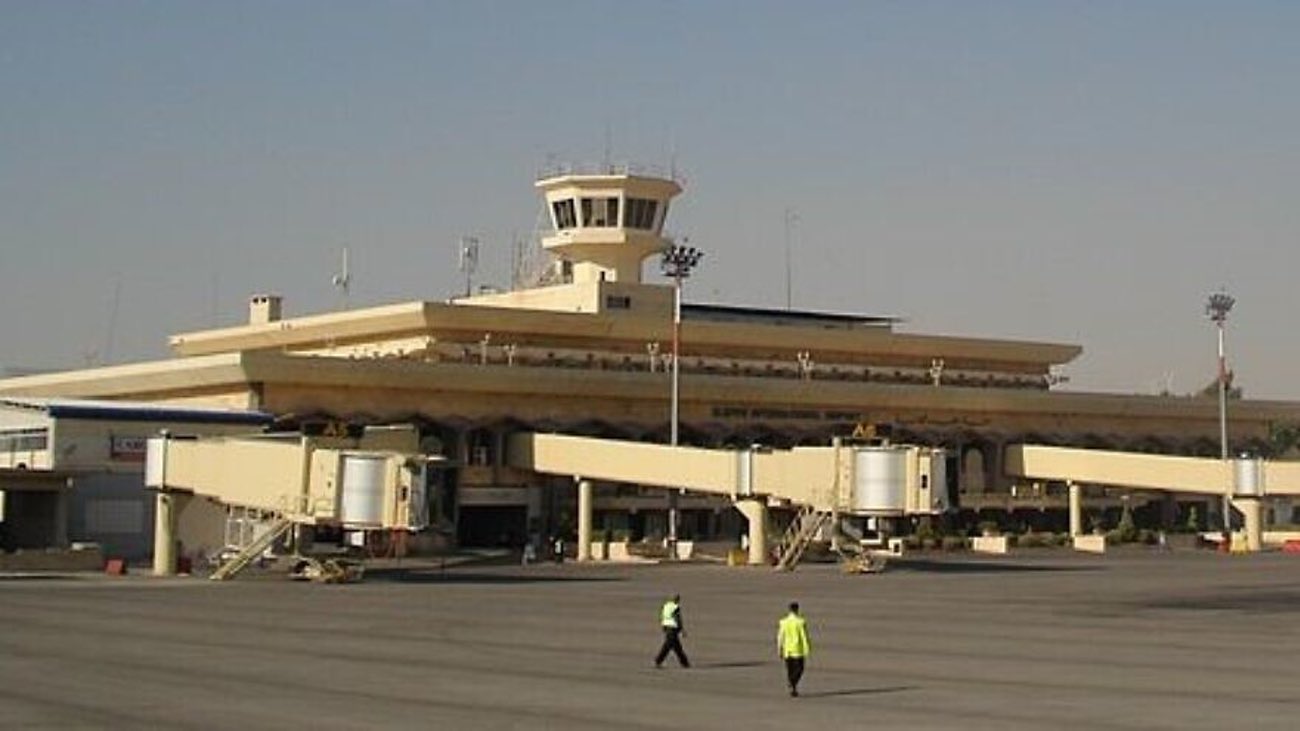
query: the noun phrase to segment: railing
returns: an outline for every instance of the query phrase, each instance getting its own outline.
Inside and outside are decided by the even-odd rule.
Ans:
[[[529,368],[549,368],[660,373],[667,377],[671,369],[671,354],[658,353],[653,365],[645,353],[582,350],[559,348],[514,348],[508,355],[503,346],[491,346],[485,353],[477,343],[439,343],[433,346],[403,353],[384,353],[379,359],[413,359],[438,362]],[[820,363],[802,371],[797,360],[780,361],[687,357],[682,358],[681,373],[753,378],[770,378],[933,386],[932,379],[924,367],[889,367],[834,363]],[[999,388],[1023,390],[1047,390],[1043,379],[1023,374],[961,372],[945,378],[944,388]]]
[[[663,166],[628,162],[594,163],[590,162],[576,163],[551,161],[537,171],[537,180],[570,175],[623,175],[649,177],[671,180],[680,184],[685,183],[680,173],[673,168],[667,168]]]
[[[829,519],[830,513],[818,511],[810,506],[803,506],[795,516],[778,546],[776,570],[792,571],[802,557],[808,546]]]
[[[223,581],[233,577],[259,557],[261,553],[271,546],[274,542],[287,533],[295,524],[287,518],[280,517],[265,532],[249,544],[245,546],[234,556],[223,563],[209,576],[210,580],[217,581]]]

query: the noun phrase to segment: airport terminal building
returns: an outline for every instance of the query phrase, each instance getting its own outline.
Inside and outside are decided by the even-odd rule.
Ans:
[[[409,423],[419,430],[421,451],[445,455],[451,466],[429,490],[433,521],[465,546],[517,542],[530,533],[564,533],[572,529],[573,481],[511,468],[503,455],[507,438],[518,431],[555,432],[665,443],[678,431],[680,443],[709,447],[818,445],[867,430],[896,442],[945,448],[950,501],[970,521],[985,513],[1063,516],[1067,499],[1055,485],[1017,482],[1002,469],[1006,444],[1033,443],[1205,456],[1219,454],[1218,404],[1214,399],[1072,392],[1062,389],[1057,372],[1081,354],[1079,345],[906,333],[893,318],[680,302],[680,285],[643,282],[645,263],[675,249],[663,232],[671,201],[682,189],[670,179],[609,170],[593,174],[566,172],[537,181],[552,225],[542,244],[554,260],[549,282],[522,290],[287,317],[282,300],[271,293],[252,297],[246,325],[172,335],[166,360],[0,380],[0,396],[156,403],[180,409],[223,409],[267,414],[274,429],[320,430]],[[665,534],[667,507],[664,491],[629,485],[597,486],[596,525],[638,538]],[[1300,403],[1237,399],[1227,411],[1233,451],[1268,452],[1276,427],[1300,423]],[[679,503],[683,537],[736,537],[743,522],[725,499],[683,495]],[[678,430],[673,428],[673,365],[679,373]],[[1099,488],[1088,495],[1089,505],[1102,508],[1115,501]]]

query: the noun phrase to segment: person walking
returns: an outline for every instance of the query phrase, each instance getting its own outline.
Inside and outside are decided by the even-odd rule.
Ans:
[[[660,668],[670,651],[675,654],[680,665],[684,668],[689,668],[690,664],[679,639],[685,635],[680,606],[680,595],[675,594],[663,604],[661,611],[660,623],[664,638],[654,662],[656,668]]]
[[[790,602],[788,614],[779,621],[777,636],[777,646],[779,654],[785,663],[790,696],[798,697],[798,684],[804,672],[806,658],[810,655],[811,646],[804,617],[800,614],[798,602]]]

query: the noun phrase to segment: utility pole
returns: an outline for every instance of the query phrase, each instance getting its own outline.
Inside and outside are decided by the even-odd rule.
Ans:
[[[679,445],[680,358],[680,337],[683,282],[700,261],[704,253],[695,247],[674,244],[664,251],[661,265],[664,273],[674,281],[674,292],[670,422],[670,442],[673,447]],[[670,558],[676,558],[678,527],[677,489],[670,489],[668,507],[668,545]]]
[[[1227,431],[1226,404],[1227,396],[1227,374],[1225,350],[1225,326],[1227,317],[1235,303],[1235,299],[1221,290],[1209,296],[1205,310],[1207,317],[1215,324],[1217,331],[1218,380],[1219,418],[1221,457],[1226,467],[1229,457],[1229,449]],[[1227,541],[1231,531],[1231,485],[1225,485],[1223,500],[1223,521],[1224,537]]]
[[[784,227],[785,281],[786,305],[787,310],[792,310],[792,227],[799,219],[797,212],[788,207],[784,209],[783,223]]]

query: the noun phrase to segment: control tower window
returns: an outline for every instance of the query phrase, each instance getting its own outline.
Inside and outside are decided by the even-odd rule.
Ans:
[[[583,227],[618,227],[618,218],[619,200],[616,196],[608,198],[585,198],[581,199],[582,211]]]
[[[627,202],[626,221],[625,225],[630,228],[653,230],[657,205],[657,201],[649,199],[629,198]]]
[[[577,223],[574,200],[569,199],[555,201],[552,203],[554,216],[554,222],[557,230],[570,229],[576,227]]]

